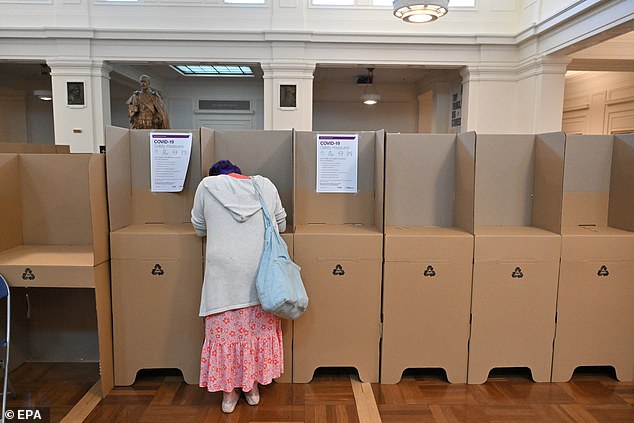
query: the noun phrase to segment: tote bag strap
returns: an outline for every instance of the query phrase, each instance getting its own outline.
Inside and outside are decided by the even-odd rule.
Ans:
[[[273,221],[270,215],[265,203],[259,186],[255,180],[254,178],[251,178],[252,183],[261,203],[263,213],[265,225],[272,226],[273,226]]]

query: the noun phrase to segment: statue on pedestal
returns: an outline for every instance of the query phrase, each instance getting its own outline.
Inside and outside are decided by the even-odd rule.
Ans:
[[[168,129],[170,128],[168,115],[160,93],[156,90],[150,87],[150,78],[146,75],[141,75],[139,81],[141,89],[135,91],[127,101],[130,126],[133,129]]]

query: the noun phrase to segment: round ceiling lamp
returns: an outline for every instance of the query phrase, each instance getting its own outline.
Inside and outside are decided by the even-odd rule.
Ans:
[[[421,23],[432,22],[448,13],[448,0],[393,0],[393,12],[394,16],[408,23]]]

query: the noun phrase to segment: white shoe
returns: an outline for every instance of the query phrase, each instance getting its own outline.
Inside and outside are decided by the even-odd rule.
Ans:
[[[232,413],[235,409],[236,406],[239,399],[239,393],[234,390],[229,393],[223,393],[222,410],[225,413]]]
[[[257,383],[255,383],[254,386],[251,391],[247,392],[244,393],[246,400],[249,405],[253,406],[258,404],[260,400],[259,391]]]

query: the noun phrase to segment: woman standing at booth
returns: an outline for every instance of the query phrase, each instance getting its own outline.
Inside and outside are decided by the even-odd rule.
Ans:
[[[222,160],[212,166],[207,177],[200,182],[195,195],[191,221],[198,236],[206,236],[205,270],[199,315],[205,318],[205,338],[201,355],[200,386],[211,392],[223,391],[222,411],[230,414],[235,408],[242,390],[249,405],[259,404],[258,384],[266,385],[283,373],[284,365],[281,325],[280,318],[263,310],[259,303],[255,281],[263,249],[264,227],[261,204],[252,183],[257,183],[271,215],[275,217],[279,232],[285,231],[286,212],[282,206],[277,189],[269,179],[258,175],[250,177],[242,175],[240,169],[228,160]]]

